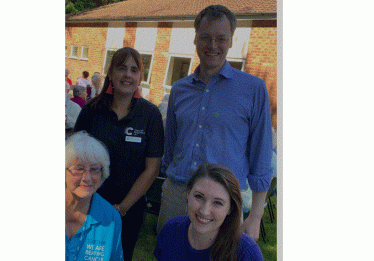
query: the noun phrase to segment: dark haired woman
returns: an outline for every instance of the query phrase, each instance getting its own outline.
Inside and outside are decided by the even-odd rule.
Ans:
[[[170,219],[163,227],[160,232],[154,254],[157,260],[162,261],[170,261],[175,260],[182,261],[195,260],[218,261],[251,261],[264,260],[259,247],[255,241],[240,231],[242,211],[242,203],[240,187],[236,177],[231,171],[219,165],[206,163],[200,166],[187,184],[188,216],[180,216]]]
[[[114,53],[101,93],[96,97],[90,100],[83,108],[77,120],[74,131],[85,130],[101,141],[107,146],[110,156],[110,177],[104,183],[97,192],[117,209],[122,217],[122,240],[124,255],[124,260],[132,260],[132,254],[143,219],[143,215],[145,207],[145,200],[144,196],[158,175],[163,153],[163,146],[164,138],[162,118],[157,106],[142,98],[137,98],[134,94],[141,82],[143,71],[142,59],[137,51],[132,48],[126,47],[118,50]]]

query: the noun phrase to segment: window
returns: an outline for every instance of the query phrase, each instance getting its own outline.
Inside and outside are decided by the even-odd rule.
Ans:
[[[78,51],[78,47],[74,45],[70,47],[72,48],[71,49],[70,58],[77,58],[78,57],[77,53]]]
[[[188,75],[190,70],[191,62],[192,59],[188,57],[181,57],[171,56],[169,60],[169,66],[167,72],[167,76],[165,80],[165,85],[171,87],[175,82],[184,77]]]
[[[152,62],[153,55],[151,54],[146,54],[142,53],[140,54],[143,62],[144,69],[144,73],[142,81],[148,83],[149,83],[150,78],[150,74]],[[112,58],[116,50],[112,49],[107,49],[106,54],[103,74],[106,75],[107,75]]]
[[[139,55],[141,55],[143,63],[144,69],[144,73],[142,81],[148,83],[149,83],[150,79],[151,68],[153,55],[152,54],[148,54],[142,53]]]
[[[243,69],[244,61],[232,61],[228,60],[229,63],[231,67],[236,68],[236,69],[241,70]]]
[[[103,74],[106,75],[107,75],[110,64],[113,56],[116,50],[108,50],[107,48],[106,55],[104,66],[104,70]]]
[[[88,51],[89,47],[85,46],[82,46],[81,52],[81,56],[80,59],[83,60],[88,60]]]
[[[245,59],[247,55],[248,49],[248,45],[250,37],[250,29],[252,28],[245,27],[247,28],[237,27],[233,36],[232,41],[232,46],[229,50],[227,54],[227,58],[241,59]]]

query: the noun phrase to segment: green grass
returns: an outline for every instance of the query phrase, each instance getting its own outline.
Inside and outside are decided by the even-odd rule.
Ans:
[[[144,222],[141,229],[135,248],[132,261],[141,261],[156,260],[153,255],[153,252],[155,248],[157,240],[156,231],[157,226],[158,216],[150,213],[146,213],[144,218]]]
[[[153,255],[153,251],[155,247],[157,241],[156,232],[157,222],[158,216],[154,215],[155,214],[146,213],[144,223],[141,229],[136,245],[132,261],[152,261],[156,260]],[[257,242],[260,247],[265,260],[268,261],[273,261],[277,260],[277,224],[276,220],[272,223],[270,222],[269,213],[267,208],[265,208],[264,213],[263,220],[266,234],[266,238],[264,243],[261,236]],[[274,195],[271,199],[272,203],[276,206],[277,201]],[[275,206],[274,210],[275,217],[277,217],[277,211]]]
[[[276,196],[272,196],[271,199],[271,203],[276,207],[273,207],[273,209],[275,217],[275,222],[274,219],[272,224],[270,221],[269,213],[267,207],[264,210],[263,221],[265,229],[266,237],[264,242],[260,234],[260,238],[257,242],[260,247],[265,260],[268,261],[273,261],[277,260],[277,210],[276,208],[277,204]]]

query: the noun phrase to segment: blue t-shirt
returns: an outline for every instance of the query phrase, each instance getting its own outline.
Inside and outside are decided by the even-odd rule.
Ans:
[[[121,235],[122,225],[119,213],[105,200],[98,194],[94,192],[92,199],[90,209],[85,222],[75,235],[69,240],[68,236],[65,233],[65,251],[66,261],[81,260],[110,261],[124,260],[123,255],[121,239]]]
[[[245,188],[247,179],[252,190],[259,192],[267,191],[270,185],[272,171],[271,167],[272,131],[271,127],[270,104],[265,82],[259,78],[231,67],[227,61],[218,74],[213,76],[207,85],[198,78],[199,67],[190,75],[178,81],[173,85],[169,99],[166,123],[165,150],[162,168],[162,172],[173,181],[179,183],[187,183],[191,172],[196,170],[202,163],[207,162],[219,164],[229,169],[235,174],[239,181],[241,189]]]
[[[154,251],[154,255],[158,261],[176,261],[174,260],[183,261],[209,261],[211,248],[203,250],[196,250],[191,247],[188,238],[188,228],[190,224],[190,220],[188,216],[179,216],[171,219],[163,226],[158,237],[156,247]],[[242,234],[241,241],[241,246],[239,252],[238,261],[259,261],[264,260],[260,248],[254,240],[245,234]]]

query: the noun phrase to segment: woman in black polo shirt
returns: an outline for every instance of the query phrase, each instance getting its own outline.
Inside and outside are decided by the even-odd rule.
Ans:
[[[156,178],[159,172],[163,150],[164,134],[162,118],[157,106],[142,98],[138,98],[136,91],[141,81],[143,73],[142,59],[137,51],[129,47],[125,47],[118,50],[114,53],[102,91],[98,96],[88,102],[82,109],[75,126],[74,131],[85,130],[101,141],[107,146],[110,156],[110,176],[104,183],[97,192],[117,209],[122,217],[122,241],[125,260],[132,260],[132,254],[143,219],[143,215],[145,207],[145,194]]]

